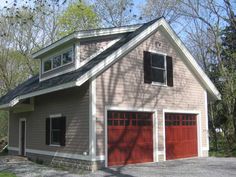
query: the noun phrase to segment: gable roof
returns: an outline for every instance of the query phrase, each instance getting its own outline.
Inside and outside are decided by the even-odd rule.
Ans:
[[[214,85],[200,67],[194,59],[187,49],[168,24],[163,18],[159,18],[144,24],[133,32],[130,32],[126,34],[118,41],[110,47],[105,50],[91,60],[80,68],[74,71],[40,82],[38,76],[33,77],[6,94],[6,95],[0,98],[0,108],[5,108],[13,106],[23,99],[56,91],[76,86],[80,86],[92,77],[97,75],[110,66],[119,59],[141,43],[143,41],[153,34],[159,27],[163,27],[168,34],[175,43],[175,44],[182,52],[190,68],[195,74],[199,79],[209,93],[216,99],[220,99],[220,94]]]

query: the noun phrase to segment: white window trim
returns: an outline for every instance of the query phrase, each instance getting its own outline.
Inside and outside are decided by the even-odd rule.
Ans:
[[[50,122],[50,129],[49,133],[50,135],[50,139],[49,146],[56,147],[61,147],[60,142],[58,143],[60,144],[53,144],[51,140],[52,140],[52,119],[61,118],[62,116],[62,114],[54,114],[56,115],[51,115],[49,116]]]
[[[42,66],[41,64],[42,69],[41,70],[42,74],[48,73],[50,72],[58,69],[71,64],[74,63],[75,59],[75,53],[74,53],[75,51],[73,46],[62,50],[61,51],[49,56],[46,58],[42,60]],[[68,63],[64,64],[62,62],[63,58],[63,54],[71,50],[72,50],[72,61]],[[61,57],[61,65],[59,67],[53,68],[53,58],[58,56],[60,55]],[[50,60],[51,62],[51,66],[52,66],[50,70],[44,71],[45,62]]]
[[[148,52],[150,52],[152,54],[156,54],[160,55],[164,57],[164,69],[165,67],[164,72],[165,70],[164,75],[164,81],[165,81],[164,83],[152,81],[152,83],[150,84],[157,86],[167,86],[167,65],[166,58],[167,54],[165,53],[160,52],[158,51],[152,50],[148,50]],[[151,69],[153,69],[153,67],[151,64]],[[163,68],[159,68],[159,70],[160,69],[161,69]],[[158,69],[158,68],[158,67],[155,68]],[[152,57],[151,60],[152,62]]]

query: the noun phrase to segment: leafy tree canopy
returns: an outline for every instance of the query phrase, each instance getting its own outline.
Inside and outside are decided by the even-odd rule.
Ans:
[[[97,28],[99,26],[99,22],[98,18],[91,5],[87,5],[83,2],[79,0],[78,1],[69,5],[68,7],[61,16],[60,15],[58,19],[58,23],[60,30],[60,35],[62,36],[67,35],[77,30],[85,30]]]

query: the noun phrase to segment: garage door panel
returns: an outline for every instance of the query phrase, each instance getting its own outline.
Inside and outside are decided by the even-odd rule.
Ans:
[[[197,156],[197,124],[196,115],[192,114],[179,114],[167,113],[169,114],[165,114],[165,119],[166,127],[165,125],[166,137],[166,160],[170,159],[183,158]]]
[[[117,165],[123,165],[132,163],[136,163],[149,162],[153,161],[153,148],[152,113],[136,112],[109,111],[108,112],[108,166]]]

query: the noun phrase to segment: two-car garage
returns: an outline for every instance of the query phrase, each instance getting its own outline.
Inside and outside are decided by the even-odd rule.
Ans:
[[[123,111],[107,111],[107,130],[108,166],[121,165],[150,162],[154,162],[154,147],[155,139],[153,135],[153,132],[155,128],[154,121],[154,112],[145,112]],[[198,155],[197,132],[197,114],[165,113],[165,136],[166,158],[167,160],[180,158],[193,157]]]

